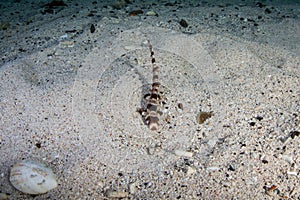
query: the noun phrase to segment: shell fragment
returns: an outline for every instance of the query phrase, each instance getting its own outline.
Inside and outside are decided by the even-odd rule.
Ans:
[[[43,164],[32,161],[23,161],[21,162],[16,164],[12,167],[10,175],[10,181],[13,186],[20,191],[24,193],[31,194],[41,194],[45,193],[54,188],[58,186],[55,176],[50,168],[48,168],[44,165]]]

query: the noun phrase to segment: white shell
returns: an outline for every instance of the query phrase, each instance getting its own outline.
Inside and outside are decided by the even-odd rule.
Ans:
[[[13,186],[20,191],[24,193],[31,194],[41,194],[45,193],[54,188],[58,186],[55,176],[50,168],[48,168],[44,165],[33,161],[29,161],[27,160],[14,165],[11,170],[10,177],[10,181]]]

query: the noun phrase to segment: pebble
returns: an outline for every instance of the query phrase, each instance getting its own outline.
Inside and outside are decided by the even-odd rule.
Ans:
[[[292,175],[297,176],[297,172],[295,171],[287,171],[288,176],[289,175]]]
[[[59,44],[61,48],[70,48],[74,47],[74,42],[72,41],[62,41],[64,42],[60,42]]]
[[[8,195],[4,193],[0,193],[0,200],[4,200],[8,199]]]
[[[145,14],[148,16],[158,16],[158,14],[154,11],[149,11]]]
[[[143,14],[143,11],[141,10],[136,10],[129,12],[129,16],[135,16],[141,14]]]
[[[128,192],[114,191],[110,189],[106,191],[105,194],[108,198],[127,198],[128,196]]]
[[[208,167],[207,170],[210,171],[217,171],[221,168],[214,166],[210,167]]]
[[[179,21],[179,23],[182,27],[187,28],[188,26],[188,24],[186,20],[182,19]]]
[[[274,197],[275,191],[278,191],[278,187],[275,185],[270,186],[272,187],[266,187],[265,190],[266,194],[272,197],[273,195]]]
[[[182,103],[178,103],[178,108],[182,110],[183,110],[183,104]]]
[[[135,194],[136,192],[136,184],[137,183],[133,182],[128,185],[129,193],[131,194]]]
[[[288,155],[282,155],[282,159],[288,162],[289,164],[293,164],[293,157]]]
[[[195,168],[189,166],[188,165],[186,174],[189,175],[193,174],[197,172]]]
[[[157,153],[161,151],[161,146],[157,146],[157,145],[153,147],[148,147],[147,150],[147,154],[150,155],[155,155],[153,154]]]
[[[124,49],[128,51],[131,51],[136,49],[139,48],[138,46],[134,45],[127,45],[129,46],[124,46]]]
[[[93,33],[94,33],[96,29],[94,25],[92,23],[90,27],[90,32]]]
[[[124,0],[119,0],[115,1],[112,5],[112,7],[115,9],[119,9],[117,10],[124,8],[126,6],[127,2]]]
[[[63,40],[68,38],[68,34],[67,33],[65,34],[60,36],[59,39],[59,40]]]
[[[2,22],[0,25],[0,30],[5,30],[11,25],[7,22]]]
[[[211,112],[201,112],[197,115],[196,119],[199,124],[203,124],[205,121],[213,116],[213,113]]]
[[[181,150],[174,150],[174,154],[178,156],[185,157],[189,157],[189,158],[193,157],[193,152],[189,152]]]

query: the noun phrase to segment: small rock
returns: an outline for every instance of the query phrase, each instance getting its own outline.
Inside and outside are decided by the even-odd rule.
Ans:
[[[208,167],[207,170],[210,171],[217,171],[221,168],[214,166],[210,167]]]
[[[178,156],[187,157],[193,157],[193,153],[191,152],[189,152],[181,150],[174,150],[174,154]]]
[[[128,192],[115,191],[110,189],[106,191],[105,194],[108,198],[127,198],[128,196]]]
[[[96,32],[94,31],[96,30],[94,25],[92,23],[90,27],[90,32],[92,33]]]
[[[9,22],[2,22],[0,25],[0,30],[5,30],[10,26]]]
[[[186,174],[189,175],[193,174],[197,172],[195,168],[188,166],[187,169]]]
[[[135,11],[131,11],[129,14],[129,16],[135,16],[141,14],[143,14],[143,11],[141,10],[133,10]]]
[[[282,155],[282,159],[286,161],[291,165],[294,163],[293,158],[292,156],[288,155]]]
[[[59,0],[55,0],[51,1],[51,2],[46,4],[45,6],[48,7],[52,7],[50,8],[55,7],[59,7],[66,6],[68,5],[63,2],[65,1]]]
[[[266,15],[267,14],[271,14],[272,13],[271,9],[267,8],[265,10]]]
[[[274,196],[276,190],[277,191],[278,191],[278,187],[275,185],[270,186],[272,187],[265,187],[265,191],[267,195],[272,196]]]
[[[295,171],[287,171],[288,176],[289,175],[292,175],[297,176],[297,172]]]
[[[158,16],[158,14],[154,11],[149,11],[145,14],[148,16]]]
[[[59,46],[62,48],[70,48],[74,47],[74,42],[72,41],[63,41],[59,43]]]
[[[187,28],[188,26],[188,24],[186,20],[182,19],[179,21],[179,23],[182,27]]]
[[[291,137],[293,140],[296,136],[299,137],[300,136],[300,132],[298,131],[292,131],[291,133],[290,131]]]
[[[0,193],[0,200],[4,200],[8,199],[8,195],[4,193]]]
[[[203,124],[205,121],[213,116],[213,113],[211,112],[200,112],[197,116],[197,121],[199,124]]]
[[[136,184],[137,183],[133,182],[128,185],[129,193],[131,194],[135,194],[136,190]]]
[[[127,4],[125,0],[119,0],[115,1],[112,5],[112,7],[115,9],[119,9],[117,10],[124,8],[126,5]]]
[[[182,110],[183,110],[183,104],[182,103],[178,103],[178,108]]]

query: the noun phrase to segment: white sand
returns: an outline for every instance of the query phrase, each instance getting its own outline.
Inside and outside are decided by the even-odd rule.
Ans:
[[[65,1],[69,6],[55,10],[55,14],[40,14],[46,1],[21,2],[17,3],[2,3],[0,8],[6,11],[0,20],[10,24],[6,30],[0,30],[2,63],[0,70],[0,162],[0,194],[11,199],[106,199],[122,197],[132,199],[275,199],[283,198],[300,199],[300,147],[300,111],[300,6],[295,4],[284,4],[265,2],[262,8],[255,4],[237,1],[231,4],[223,3],[191,3],[194,7],[178,3],[172,6],[165,5],[170,1],[127,4],[118,11],[107,4],[75,1]],[[43,162],[52,169],[58,178],[59,186],[45,194],[37,196],[26,195],[13,188],[9,181],[10,166],[23,159],[31,159]],[[144,43],[147,39],[151,39],[160,71],[160,78],[167,103],[164,107],[159,132],[150,131],[135,110],[141,106],[143,97],[151,81],[151,65],[148,47]],[[196,117],[200,111],[213,112],[213,116],[202,124],[197,124]],[[144,14],[130,17],[128,12],[142,8]],[[184,18],[190,26],[184,29],[178,22]],[[144,16],[150,10],[157,12],[159,16]],[[90,33],[90,24],[95,24],[96,33]],[[28,6],[28,10],[15,13],[24,6]],[[182,103],[184,110],[178,109],[178,103]],[[170,116],[170,123],[166,123],[166,116]],[[272,13],[264,13],[268,7]],[[67,29],[76,31],[66,34]],[[87,16],[90,12],[95,16]]]

